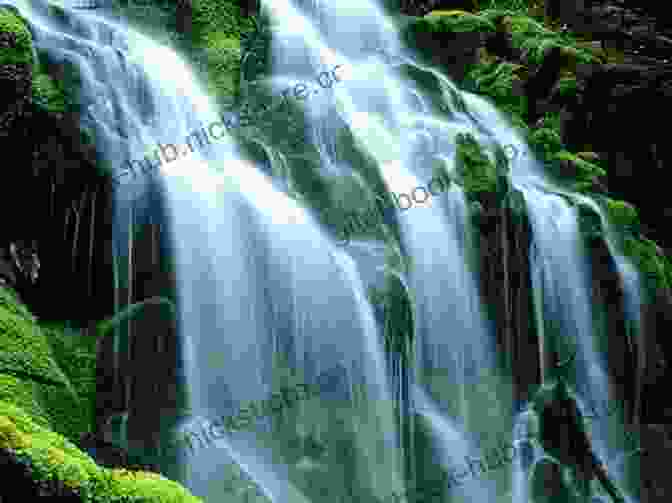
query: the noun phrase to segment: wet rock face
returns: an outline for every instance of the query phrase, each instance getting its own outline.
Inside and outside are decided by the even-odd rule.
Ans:
[[[13,242],[1,248],[0,249],[0,285],[10,287],[17,291],[22,299],[29,295],[29,291],[36,282],[39,275],[40,262],[37,253],[37,243],[34,241],[29,243],[21,241],[19,242]]]
[[[17,243],[10,243],[10,254],[13,260],[14,265],[18,271],[24,278],[32,284],[36,283],[39,274],[40,262],[37,253],[37,243],[34,239],[31,243],[21,241]]]

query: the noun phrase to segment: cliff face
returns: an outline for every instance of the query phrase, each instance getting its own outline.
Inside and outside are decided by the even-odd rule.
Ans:
[[[40,489],[79,498],[87,491],[106,502],[114,494],[148,495],[154,501],[193,501],[192,497],[159,476],[103,469],[72,445],[83,432],[99,429],[111,413],[131,413],[135,405],[157,394],[159,383],[176,382],[176,321],[155,307],[130,323],[130,333],[141,334],[121,363],[115,363],[112,337],[96,337],[96,321],[113,316],[112,182],[90,134],[80,128],[77,69],[33,53],[30,30],[13,9],[0,7],[0,146],[6,154],[4,190],[19,197],[0,197],[3,220],[0,248],[8,250],[11,242],[36,241],[40,265],[37,283],[18,286],[17,271],[8,259],[0,263],[0,409],[0,455],[24,480],[48,480],[52,473],[62,484]],[[607,363],[627,403],[629,421],[646,424],[668,423],[671,409],[663,384],[672,348],[664,335],[670,326],[672,270],[668,259],[672,245],[665,221],[670,210],[659,175],[670,160],[663,131],[649,116],[651,111],[670,109],[671,85],[669,27],[661,24],[650,31],[651,18],[624,5],[574,6],[559,12],[550,1],[546,8],[532,5],[532,15],[501,9],[465,12],[473,2],[404,2],[403,35],[425,58],[467,89],[491,99],[519,129],[561,185],[596,198],[621,236],[619,246],[644,274],[646,297],[642,336],[634,349],[628,342],[621,286],[594,211],[580,207],[585,244],[591,251],[593,293],[607,308],[604,318],[615,357]],[[529,261],[531,232],[521,195],[503,182],[506,162],[494,166],[471,137],[458,141],[459,175],[454,181],[466,190],[477,234],[475,244],[482,290],[496,323],[505,366],[511,371],[519,398],[528,398],[540,381],[537,332],[533,316]],[[196,68],[223,109],[255,95],[254,84],[264,71],[265,61],[241,78],[247,94],[238,91],[246,51],[263,57],[268,41],[261,37],[248,47],[241,45],[240,34],[252,32],[252,22],[241,18],[236,4],[212,0],[195,0],[176,3],[157,2],[120,11],[141,25],[152,19],[175,19],[165,34]],[[334,182],[319,175],[319,158],[301,142],[302,118],[297,109],[274,114],[260,127],[242,127],[236,134],[251,156],[276,166],[259,139],[282,146],[288,166],[273,174],[285,177],[298,197],[318,208],[324,221],[337,226],[348,206],[359,207],[358,186],[354,181]],[[161,218],[136,223],[145,237],[133,242],[135,260],[127,284],[119,289],[122,307],[156,296],[173,297],[174,281],[165,224]],[[383,315],[388,349],[404,355],[413,337],[409,295],[392,274],[382,288],[371,291],[371,300]],[[377,217],[366,228],[346,230],[355,237],[375,237],[389,245],[391,271],[403,268],[394,248],[399,230],[384,232]],[[371,187],[384,186],[370,159],[361,154],[362,175]],[[180,390],[162,390],[165,410],[180,410]],[[589,22],[568,35],[559,25],[589,11]],[[665,427],[641,432],[652,450],[668,432]],[[647,459],[646,480],[663,481],[658,460]],[[152,360],[163,375],[141,380],[143,362]],[[355,140],[339,137],[339,149],[356,156]],[[140,438],[165,426],[151,423],[134,435]],[[30,311],[14,296],[8,286],[16,287]],[[617,8],[622,20],[613,17],[607,7]],[[26,481],[26,495],[39,490]],[[88,327],[88,339],[76,327]]]

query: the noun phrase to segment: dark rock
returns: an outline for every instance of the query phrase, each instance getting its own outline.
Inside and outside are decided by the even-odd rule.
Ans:
[[[511,34],[507,29],[507,16],[500,16],[493,21],[497,30],[495,33],[486,33],[485,46],[488,52],[499,57],[512,62],[518,63],[522,62],[524,52],[513,45],[513,38]]]
[[[78,447],[89,454],[95,461],[98,465],[110,468],[123,468],[131,470],[150,471],[160,473],[159,468],[153,464],[143,462],[139,456],[133,454],[126,449],[111,442],[91,432],[86,432],[81,435]]]
[[[662,176],[661,168],[672,160],[663,131],[651,117],[652,111],[670,109],[672,105],[670,90],[672,86],[672,65],[609,64],[605,65],[578,65],[577,76],[580,91],[574,100],[568,99],[561,114],[561,132],[564,143],[572,150],[591,150],[598,153],[607,162],[607,184],[613,197],[627,200],[637,206],[643,221],[648,222],[652,232],[648,237],[661,244],[663,248],[669,249],[672,243],[664,216],[667,206],[663,188],[655,189],[638,190],[632,182],[634,175],[648,181]],[[623,127],[623,124],[636,124],[637,127]]]
[[[548,0],[545,2],[545,15],[547,19],[554,21],[559,21],[576,30],[582,29],[585,24],[583,15],[585,11],[585,0]]]
[[[0,470],[3,482],[0,486],[0,502],[4,503],[33,501],[45,497],[58,498],[58,502],[69,503],[81,503],[82,499],[77,493],[67,487],[60,480],[38,481],[34,480],[32,467],[11,450],[0,449]]]
[[[541,65],[537,69],[527,80],[524,85],[524,91],[527,98],[528,106],[526,121],[532,124],[544,115],[542,109],[551,96],[551,91],[559,78],[561,70],[566,61],[566,57],[560,48],[556,46],[548,50]]]
[[[37,253],[37,244],[34,240],[30,243],[23,241],[16,241],[0,247],[0,283],[14,289],[23,303],[31,298],[39,275],[40,262]]]
[[[15,289],[16,283],[16,275],[14,269],[13,263],[7,249],[0,247],[0,285],[7,286]]]
[[[123,449],[89,432],[85,432],[80,436],[79,447],[93,457],[97,464],[103,466],[112,468],[128,466],[128,453]]]
[[[460,82],[464,79],[470,66],[478,63],[479,57],[479,49],[484,46],[486,39],[486,34],[482,32],[456,32],[426,33],[422,32],[416,35],[415,42],[422,56],[429,63],[441,67],[443,72],[453,80]]]

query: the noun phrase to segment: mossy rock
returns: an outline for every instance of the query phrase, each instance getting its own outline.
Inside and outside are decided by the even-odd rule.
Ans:
[[[236,2],[216,0],[192,0],[192,42],[196,54],[202,54],[205,60],[209,92],[221,102],[231,103],[233,97],[238,94],[241,56],[241,33],[252,30],[252,22],[248,19],[241,17],[240,7]]]
[[[219,96],[220,95],[234,96],[237,92],[239,84],[241,53],[240,41],[238,37],[228,36],[222,31],[212,32],[207,34],[204,41],[205,45],[205,51],[208,73],[208,82],[210,94]]]
[[[660,250],[656,243],[643,237],[625,236],[623,240],[623,250],[625,255],[632,259],[632,260],[642,275],[643,285],[651,295],[657,290],[661,289],[669,291],[672,281],[672,266],[669,260]]]
[[[557,84],[558,90],[558,95],[563,98],[573,97],[573,96],[577,95],[579,88],[576,78],[572,76],[568,76],[560,79]]]
[[[495,166],[483,152],[480,146],[474,137],[470,134],[464,134],[460,133],[456,137],[457,151],[456,159],[457,163],[456,168],[456,172],[459,178],[458,182],[463,188],[468,198],[472,200],[481,200],[485,195],[497,193],[497,172]]]
[[[239,37],[242,31],[250,29],[252,24],[250,20],[242,17],[239,4],[237,2],[229,0],[192,0],[192,28],[195,41],[205,39],[208,33],[217,31],[231,37]]]
[[[97,338],[55,323],[50,326],[42,326],[42,330],[51,346],[55,360],[68,379],[80,402],[79,414],[64,418],[65,423],[70,423],[70,431],[76,432],[77,436],[81,431],[91,431],[94,426],[95,414],[97,347]],[[53,422],[62,422],[57,419],[52,412]],[[49,403],[47,398],[43,398],[42,402]]]
[[[98,466],[91,457],[81,451],[71,442],[62,436],[35,422],[33,418],[18,406],[0,400],[0,449],[11,450],[31,466],[36,481],[60,480],[67,487],[80,495],[83,501],[99,503],[111,503],[123,498],[130,500],[161,503],[202,503],[202,500],[192,495],[177,483],[155,473],[122,469],[109,469]]]
[[[640,224],[639,216],[635,207],[627,202],[606,198],[606,207],[608,216],[611,224],[622,230],[629,232],[635,232],[639,230]]]
[[[578,41],[568,34],[558,32],[550,29],[542,23],[528,16],[513,12],[493,9],[481,12],[478,16],[492,23],[500,19],[504,29],[512,35],[512,44],[516,47],[525,51],[527,60],[534,64],[541,64],[547,54],[549,49],[556,46],[562,49],[571,65],[594,63],[599,62],[599,57],[589,49],[582,47]]]
[[[585,160],[575,154],[562,149],[551,156],[551,161],[556,161],[551,165],[554,169],[554,174],[562,178],[571,179],[574,190],[578,192],[583,192],[591,190],[598,182],[600,178],[606,177],[606,171],[596,164]]]
[[[547,114],[543,119],[540,126],[534,129],[530,129],[526,139],[528,143],[537,156],[544,162],[548,162],[552,161],[555,155],[559,152],[563,150],[563,145],[561,136],[559,130],[559,117],[551,117]]]
[[[409,27],[411,30],[420,29],[426,32],[436,33],[455,32],[495,32],[495,26],[492,22],[478,15],[460,10],[436,10],[430,12],[418,21],[415,28]]]
[[[44,424],[71,439],[75,439],[90,427],[90,418],[84,409],[75,389],[56,361],[52,349],[46,336],[36,321],[8,290],[0,288],[0,359],[0,399],[13,403],[23,408]],[[89,372],[95,377],[95,368]]]
[[[43,329],[11,290],[0,288],[0,355],[11,355],[0,362],[0,449],[11,450],[22,460],[30,465],[36,481],[60,480],[69,488],[80,494],[84,502],[111,503],[125,497],[142,501],[161,503],[201,502],[178,484],[157,474],[99,467],[89,456],[77,449],[73,442],[91,426],[95,389],[96,339],[90,337],[84,342],[83,336],[67,332],[68,328],[53,324]],[[74,387],[56,362],[57,359],[74,381]],[[80,337],[73,343],[73,337]],[[81,399],[75,391],[81,393]]]
[[[39,106],[52,113],[62,113],[66,111],[67,102],[65,93],[61,84],[53,79],[45,73],[40,72],[36,72],[33,78],[32,85],[33,96],[32,101]]]
[[[68,382],[66,377],[54,362],[50,346],[34,320],[22,313],[16,302],[12,302],[11,296],[4,288],[0,288],[0,351],[0,372],[7,373],[18,371],[25,375],[34,376],[36,380],[66,387]],[[4,306],[15,304],[10,309]]]
[[[30,65],[33,63],[32,45],[32,36],[24,20],[12,10],[4,6],[0,8],[0,33],[9,40],[8,44],[6,42],[0,45],[0,66],[9,64]],[[4,46],[9,45],[9,47]]]
[[[469,69],[465,79],[467,88],[477,94],[486,96],[492,99],[499,109],[505,109],[511,117],[522,117],[527,107],[527,103],[523,88],[523,81],[521,77],[526,71],[525,66],[508,62],[487,61],[481,61]]]

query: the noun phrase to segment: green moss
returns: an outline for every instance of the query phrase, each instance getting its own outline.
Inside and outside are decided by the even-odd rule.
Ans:
[[[31,322],[36,322],[35,318],[22,303],[20,303],[16,294],[12,289],[3,286],[0,290],[0,312],[5,311],[14,314]]]
[[[564,48],[572,53],[578,63],[593,63],[598,62],[598,58],[587,49],[579,46],[578,42],[571,34],[553,31],[540,22],[526,15],[509,11],[495,10],[487,10],[478,14],[483,18],[491,22],[504,17],[504,25],[511,34],[513,46],[527,51],[527,57],[532,63],[540,64],[543,60],[549,49],[556,46]]]
[[[67,328],[53,324],[43,329],[11,291],[0,288],[0,365],[0,448],[11,450],[32,467],[34,479],[43,481],[58,479],[80,494],[84,502],[109,503],[122,496],[159,503],[183,503],[200,501],[179,485],[157,474],[122,470],[110,470],[97,466],[91,458],[79,450],[72,442],[93,423],[93,402],[95,395],[96,340],[73,333],[67,333]],[[74,387],[57,364],[57,359],[73,381]],[[81,399],[77,397],[76,391],[81,394]]]
[[[668,291],[672,282],[672,266],[669,260],[664,254],[660,253],[658,247],[654,242],[643,237],[638,238],[631,236],[625,236],[623,240],[623,250],[626,256],[630,257],[638,268],[642,275],[644,285],[648,292],[652,293],[659,289],[664,289]]]
[[[32,47],[32,37],[24,20],[11,10],[6,8],[0,8],[0,33],[9,33],[14,40],[10,43],[11,48],[0,48],[0,65],[13,64],[32,64],[33,60]]]
[[[238,37],[232,36],[228,36],[222,31],[208,33],[204,41],[205,45],[205,52],[207,64],[209,92],[213,95],[224,95],[233,96],[236,94],[239,84],[240,71],[241,51],[240,41]]]
[[[460,133],[456,136],[457,152],[456,159],[457,163],[456,168],[456,172],[459,178],[459,182],[463,187],[467,196],[471,199],[479,199],[484,193],[493,193],[497,191],[497,174],[495,166],[490,160],[482,151],[480,146],[473,136],[469,133],[465,134]]]
[[[0,448],[12,450],[22,459],[29,463],[33,471],[33,477],[39,481],[44,481],[58,479],[81,496],[83,501],[99,503],[111,503],[123,497],[144,501],[160,503],[198,503],[203,501],[192,495],[180,485],[158,474],[147,472],[104,468],[96,465],[92,458],[78,449],[74,444],[62,436],[35,422],[33,418],[18,406],[0,400]]]
[[[0,377],[3,385],[0,389],[0,399],[13,402],[39,417],[57,431],[74,440],[89,427],[89,418],[82,414],[81,404],[72,385],[55,360],[53,352],[44,333],[35,320],[13,296],[0,288],[2,301],[0,305]]]
[[[61,83],[56,81],[45,73],[38,71],[34,74],[32,85],[33,94],[32,99],[34,103],[52,113],[62,113],[66,111],[66,95]]]
[[[41,404],[38,384],[27,379],[7,374],[0,373],[0,401],[12,402],[20,406],[29,413],[36,422],[46,427],[50,426],[49,416],[43,405]]]
[[[611,224],[623,231],[630,232],[630,233],[638,231],[640,224],[639,217],[636,208],[627,202],[606,198],[606,204],[607,214]]]
[[[551,116],[548,114],[544,117],[540,126],[534,129],[530,129],[527,138],[528,143],[537,156],[544,162],[548,162],[552,161],[555,155],[563,149],[562,139],[559,130],[559,116]]]
[[[239,5],[231,1],[213,0],[192,0],[192,18],[191,29],[192,43],[196,54],[202,55],[205,60],[204,68],[207,73],[207,83],[210,94],[216,97],[219,102],[232,102],[234,97],[238,94],[241,52],[241,34],[252,29],[252,23],[249,19],[241,17]],[[200,66],[200,60],[196,66]]]
[[[522,118],[527,107],[527,101],[522,89],[522,81],[518,73],[525,68],[521,65],[505,62],[489,62],[481,61],[469,68],[465,77],[465,87],[471,92],[491,98],[499,110],[505,113],[517,127],[522,128],[526,127]]]
[[[0,371],[5,373],[17,371],[27,375],[34,376],[44,382],[49,382],[55,385],[67,387],[68,383],[67,379],[54,361],[51,349],[36,323],[28,318],[17,314],[20,308],[7,309],[0,305]],[[5,302],[9,299],[5,297]]]
[[[599,166],[565,150],[561,150],[551,156],[551,161],[568,161],[563,164],[565,170],[561,170],[557,162],[550,165],[552,173],[560,178],[571,179],[572,187],[576,192],[585,192],[590,190],[597,184],[599,179],[606,176],[606,171]]]
[[[95,408],[96,370],[96,354],[97,338],[85,335],[76,330],[54,324],[44,327],[43,331],[52,349],[56,361],[70,382],[79,400],[78,414],[72,414],[62,420],[54,417],[54,422],[58,424],[65,423],[69,425],[68,430],[77,435],[84,431],[89,431],[93,430]],[[62,410],[54,397],[51,409]],[[43,403],[51,403],[51,397],[43,397]]]
[[[558,92],[561,97],[565,98],[577,95],[578,89],[578,85],[577,81],[575,77],[562,77],[558,82]]]
[[[215,32],[222,32],[225,36],[239,37],[241,32],[251,28],[251,21],[241,16],[239,5],[236,2],[224,0],[192,0],[192,31],[195,41],[200,40],[204,40],[208,33]]]
[[[432,11],[409,27],[412,31],[417,30],[427,33],[464,32],[472,32],[495,31],[495,27],[493,23],[483,17],[465,11],[455,10],[445,11],[438,10]]]

